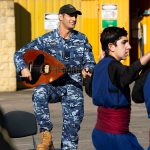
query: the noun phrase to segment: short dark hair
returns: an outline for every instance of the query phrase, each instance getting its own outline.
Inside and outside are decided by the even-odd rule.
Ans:
[[[127,32],[124,28],[116,27],[108,27],[106,28],[105,28],[101,34],[100,38],[101,46],[102,46],[102,50],[105,51],[106,55],[108,55],[109,50],[108,48],[108,44],[110,43],[114,43],[112,44],[116,45],[116,42],[123,36],[127,36]]]

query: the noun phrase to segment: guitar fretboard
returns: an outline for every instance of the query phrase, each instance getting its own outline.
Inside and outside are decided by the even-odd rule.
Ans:
[[[81,70],[84,68],[80,67],[66,67],[61,70],[65,73],[81,73]]]

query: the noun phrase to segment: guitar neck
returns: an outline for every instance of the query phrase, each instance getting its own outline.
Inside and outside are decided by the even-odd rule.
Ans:
[[[66,67],[61,70],[65,73],[81,73],[81,72],[83,68],[81,67]]]

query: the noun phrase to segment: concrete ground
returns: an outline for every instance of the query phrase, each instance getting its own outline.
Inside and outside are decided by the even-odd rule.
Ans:
[[[147,119],[147,115],[144,104],[134,104],[133,102],[132,107],[132,114],[131,119],[130,130],[136,135],[138,139],[140,144],[146,149],[148,145],[149,139],[149,134],[148,134],[150,126],[150,122],[148,118]],[[32,105],[31,97],[32,93],[32,89],[25,89],[27,90],[22,90],[14,92],[8,92],[10,93],[4,92],[0,93],[0,104],[4,111],[5,112],[11,111],[14,110],[22,110],[26,111],[33,112]],[[91,98],[89,98],[84,92],[85,98],[85,116],[83,121],[81,125],[81,129],[79,133],[79,145],[78,150],[94,150],[91,139],[91,133],[96,121],[96,108],[92,103]],[[52,131],[54,144],[56,150],[60,150],[61,134],[61,107],[60,103],[56,103],[58,104],[50,104],[49,106],[51,110],[50,113],[51,113],[52,121],[54,125],[53,132]],[[14,143],[16,146],[18,150],[29,150],[33,149],[32,138],[31,136],[17,139],[13,139]],[[34,136],[37,144],[39,141],[39,131],[38,134]]]

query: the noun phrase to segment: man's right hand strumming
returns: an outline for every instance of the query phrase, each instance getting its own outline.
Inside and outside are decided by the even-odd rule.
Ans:
[[[28,68],[25,68],[21,70],[21,76],[24,78],[28,78],[31,82],[32,78],[31,74]]]

